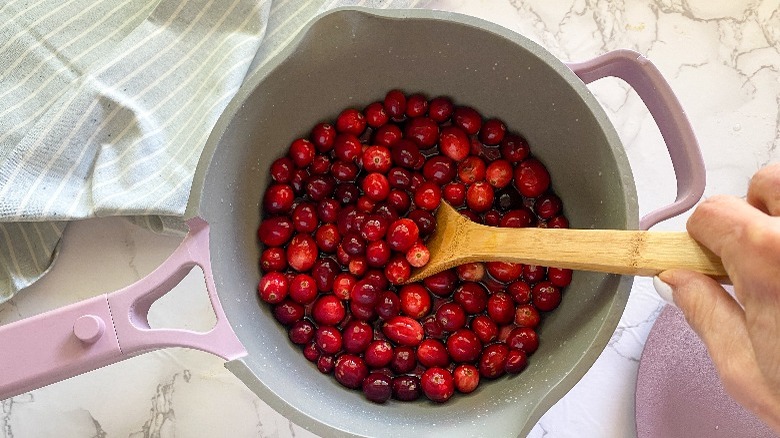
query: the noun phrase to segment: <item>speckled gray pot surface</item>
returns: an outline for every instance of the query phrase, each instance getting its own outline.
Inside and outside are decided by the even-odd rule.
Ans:
[[[341,8],[316,18],[282,53],[251,76],[220,119],[208,143],[196,175],[188,213],[203,216],[211,225],[211,254],[215,283],[226,314],[249,355],[226,365],[269,405],[295,422],[323,436],[525,436],[540,417],[582,377],[608,343],[626,304],[633,278],[577,272],[559,308],[546,316],[540,329],[541,344],[523,373],[481,384],[477,391],[467,396],[457,396],[442,406],[423,400],[411,403],[389,402],[380,406],[366,401],[360,392],[347,390],[306,361],[256,295],[259,249],[255,236],[261,215],[260,200],[269,179],[267,170],[272,160],[284,154],[293,139],[306,135],[315,123],[333,119],[345,107],[362,108],[394,88],[450,97],[458,104],[471,105],[488,117],[500,117],[510,128],[528,138],[533,153],[547,165],[572,227],[632,229],[639,227],[634,183],[623,148],[609,120],[584,84],[560,61],[528,39],[488,22],[460,15],[433,11],[381,11]]]

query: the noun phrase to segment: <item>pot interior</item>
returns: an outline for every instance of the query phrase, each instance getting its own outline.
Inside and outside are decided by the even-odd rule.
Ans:
[[[638,222],[633,180],[622,146],[606,116],[582,82],[559,61],[531,41],[502,28],[470,17],[431,11],[370,11],[350,9],[333,11],[318,18],[282,54],[249,79],[220,120],[206,148],[193,189],[193,197],[200,196],[197,212],[211,224],[211,252],[215,282],[226,314],[250,355],[226,365],[268,404],[297,423],[322,435],[417,436],[438,433],[448,436],[525,435],[543,413],[577,382],[605,347],[624,309],[632,278],[577,272],[559,308],[542,319],[540,346],[523,373],[481,384],[474,394],[454,397],[444,406],[428,402],[371,404],[357,391],[346,390],[303,358],[299,348],[289,342],[285,331],[256,296],[259,250],[255,237],[260,218],[260,200],[269,179],[267,170],[272,160],[284,154],[292,140],[305,135],[316,122],[331,121],[345,107],[363,108],[394,88],[433,96],[448,95],[458,104],[472,106],[488,117],[497,117],[528,139],[532,151],[550,170],[554,188],[564,201],[565,213],[574,228],[636,228]]]

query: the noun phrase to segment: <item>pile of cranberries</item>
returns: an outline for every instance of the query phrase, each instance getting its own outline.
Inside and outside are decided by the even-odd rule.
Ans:
[[[362,390],[370,401],[381,403],[391,398],[408,402],[424,395],[435,402],[446,402],[455,392],[468,393],[475,390],[481,380],[522,372],[537,347],[540,312],[552,311],[561,302],[561,289],[571,283],[571,270],[498,262],[467,264],[427,278],[423,282],[406,284],[413,268],[423,266],[431,256],[424,242],[436,230],[435,211],[445,201],[473,221],[500,227],[568,227],[561,201],[550,189],[550,175],[542,163],[532,156],[525,138],[509,132],[501,119],[484,119],[473,107],[457,106],[447,97],[426,98],[392,89],[381,102],[372,103],[361,111],[350,108],[341,112],[335,122],[314,125],[309,137],[293,141],[287,154],[270,165],[271,181],[262,200],[263,219],[257,232],[261,244],[259,297],[271,306],[276,320],[287,328],[289,338],[322,373],[332,374],[343,387]]]

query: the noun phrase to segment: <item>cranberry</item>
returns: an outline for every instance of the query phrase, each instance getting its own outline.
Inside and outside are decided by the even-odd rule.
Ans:
[[[304,347],[302,352],[305,358],[310,361],[316,363],[321,355],[319,350],[314,341],[312,341]]]
[[[453,302],[448,302],[443,304],[436,310],[435,317],[438,324],[446,331],[455,331],[465,326],[467,317],[466,312],[460,304]]]
[[[525,369],[528,363],[527,358],[527,354],[521,350],[513,349],[508,352],[505,368],[506,372],[510,374],[515,374],[519,373]]]
[[[311,233],[316,230],[319,222],[315,205],[308,203],[299,203],[294,209],[292,213],[292,218],[295,229],[299,233]]]
[[[474,391],[479,385],[479,370],[474,365],[468,364],[460,364],[453,370],[453,376],[455,387],[460,393],[469,393]]]
[[[309,167],[312,174],[321,175],[327,174],[330,170],[331,164],[331,159],[327,156],[318,154],[314,158],[312,162]]]
[[[407,218],[403,218],[397,220],[390,225],[387,232],[387,241],[391,249],[402,252],[408,251],[417,241],[419,237],[419,229],[417,225],[413,220]]]
[[[425,338],[430,338],[443,340],[448,334],[436,321],[435,315],[429,315],[423,319],[422,322]]]
[[[509,353],[509,349],[504,343],[498,343],[487,346],[484,350],[479,360],[479,370],[482,377],[493,379],[501,376],[506,372],[505,368]]]
[[[351,353],[362,353],[367,349],[373,338],[373,330],[370,325],[363,321],[351,321],[344,327],[343,334],[343,347],[346,352]]]
[[[531,289],[530,285],[526,282],[522,280],[517,281],[513,282],[507,286],[507,292],[517,304],[525,304],[531,302]]]
[[[407,251],[406,255],[406,259],[412,267],[421,267],[428,263],[430,256],[430,252],[426,245],[422,241],[418,241]]]
[[[315,333],[315,342],[320,351],[327,354],[335,354],[341,350],[343,342],[341,332],[333,326],[320,326]]]
[[[335,367],[335,357],[330,354],[321,354],[317,360],[317,368],[321,373],[326,374],[330,374]]]
[[[294,162],[288,157],[282,157],[277,159],[271,164],[270,169],[270,174],[273,180],[279,183],[287,183],[291,181],[292,175],[294,168]]]
[[[499,226],[501,215],[496,209],[491,209],[483,214],[483,224],[490,226]]]
[[[363,224],[361,230],[361,236],[367,241],[371,242],[378,241],[384,237],[388,228],[388,221],[383,217],[379,215],[369,215]]]
[[[312,130],[310,136],[311,140],[319,152],[328,152],[333,148],[336,136],[336,130],[333,125],[326,123],[318,123]]]
[[[389,171],[392,165],[392,160],[390,151],[387,147],[381,146],[370,146],[363,151],[362,158],[363,168],[368,172],[377,172],[385,174]]]
[[[410,188],[412,175],[410,171],[406,169],[399,167],[395,167],[390,169],[387,177],[391,187],[398,189],[407,190]]]
[[[541,311],[551,311],[558,307],[561,301],[561,293],[559,288],[558,288],[548,281],[538,282],[533,288],[532,293],[534,306]]]
[[[401,312],[406,315],[415,319],[419,319],[429,313],[431,309],[432,301],[429,293],[424,287],[417,283],[405,285],[399,290],[399,295],[401,307]]]
[[[309,178],[306,183],[306,193],[315,201],[321,201],[327,198],[334,192],[336,185],[336,180],[332,176],[326,175],[316,175]]]
[[[317,245],[320,250],[326,253],[331,253],[335,252],[341,239],[337,226],[333,224],[324,224],[318,228],[315,234],[315,240]]]
[[[386,321],[382,327],[382,331],[387,338],[398,345],[413,347],[417,346],[423,340],[423,329],[421,324],[416,320],[407,316],[395,316]]]
[[[426,397],[435,402],[443,403],[451,398],[455,390],[455,386],[453,376],[448,370],[437,367],[433,367],[426,370],[421,377],[421,384],[422,390]]]
[[[405,137],[412,139],[420,148],[427,149],[435,145],[439,137],[439,129],[437,123],[428,117],[415,117],[406,122],[405,131]]]
[[[346,310],[343,303],[334,295],[323,295],[314,302],[312,309],[312,317],[316,323],[326,325],[336,325],[344,319],[346,315]]]
[[[303,306],[289,299],[285,299],[281,303],[277,304],[273,307],[273,313],[276,320],[281,324],[285,326],[289,326],[300,320],[302,320],[305,315],[305,310]]]
[[[513,168],[510,162],[506,160],[500,159],[490,163],[486,170],[486,178],[488,183],[492,186],[498,189],[508,186],[511,182],[513,175]]]
[[[291,238],[294,232],[294,227],[292,221],[286,217],[279,216],[265,219],[262,221],[258,230],[258,238],[266,246],[271,247],[282,246]]]
[[[324,223],[335,223],[337,219],[340,208],[339,202],[334,199],[326,199],[318,202],[317,212],[319,219]]]
[[[277,183],[270,186],[265,192],[263,200],[263,207],[266,213],[273,214],[288,213],[292,207],[295,199],[295,195],[291,186],[286,184]]]
[[[394,165],[409,169],[414,169],[418,161],[422,155],[417,144],[407,139],[401,139],[392,146],[391,151],[391,155]]]
[[[344,386],[351,389],[356,389],[361,387],[363,380],[368,376],[368,369],[364,361],[358,356],[350,354],[342,354],[336,359],[336,363],[334,369],[334,375],[337,381]]]
[[[381,319],[387,320],[399,315],[401,307],[400,303],[400,299],[397,294],[391,291],[385,291],[380,294],[379,300],[375,307],[376,312]]]
[[[512,330],[505,341],[509,348],[523,350],[528,356],[537,350],[539,344],[538,335],[534,329],[530,327],[517,327]]]
[[[426,339],[418,346],[416,354],[418,362],[426,367],[446,367],[449,363],[449,357],[445,345],[440,341],[436,339]]]
[[[417,400],[422,394],[421,384],[419,378],[414,376],[398,376],[392,379],[392,397],[401,401],[410,401]]]
[[[287,264],[285,252],[282,248],[268,247],[261,253],[260,262],[260,267],[264,273],[282,271],[287,268]]]
[[[466,196],[466,185],[462,183],[458,182],[454,182],[446,185],[442,188],[442,199],[452,206],[456,207],[461,206],[465,202]]]
[[[407,101],[406,96],[399,90],[391,90],[386,95],[384,101],[384,108],[387,114],[394,119],[399,119],[403,118],[406,111]]]
[[[425,287],[436,296],[443,297],[449,296],[454,290],[457,282],[457,276],[453,270],[447,270],[430,276],[423,280]]]
[[[514,320],[515,324],[521,327],[526,327],[535,328],[539,324],[540,320],[540,315],[537,309],[533,306],[529,304],[525,304],[517,307],[515,313],[515,318]]]
[[[386,112],[382,103],[378,102],[375,102],[368,105],[364,110],[365,118],[366,122],[369,126],[373,128],[377,128],[381,126],[386,124],[389,120],[389,116]]]
[[[465,281],[477,282],[482,280],[485,274],[485,265],[480,262],[474,262],[458,266],[456,270],[458,278]]]
[[[415,205],[424,210],[433,211],[438,207],[441,201],[441,190],[439,186],[432,182],[425,182],[414,192],[414,201]]]
[[[404,346],[399,346],[394,349],[392,360],[389,365],[390,369],[397,374],[403,374],[412,372],[417,366],[417,362],[415,350],[410,347]]]
[[[499,224],[499,226],[504,227],[520,228],[533,226],[535,223],[535,219],[532,212],[526,208],[520,208],[518,209],[510,210],[501,217]]]
[[[354,286],[350,294],[350,299],[354,302],[366,305],[375,305],[379,299],[379,290],[377,290],[375,286],[364,279],[360,279]]]
[[[305,320],[301,320],[294,323],[287,333],[292,343],[299,345],[305,345],[312,341],[314,337],[315,328],[311,322]]]
[[[368,242],[365,253],[367,264],[371,267],[382,267],[389,261],[391,254],[391,250],[386,241],[382,240]]]
[[[482,349],[482,344],[477,335],[472,330],[463,328],[456,331],[449,336],[446,343],[448,352],[453,361],[458,362],[473,362],[478,358]]]
[[[534,284],[538,282],[543,280],[546,276],[546,268],[534,265],[523,265],[523,278],[526,282],[530,284]]]
[[[361,256],[354,256],[349,260],[348,267],[349,272],[359,277],[364,275],[368,268],[367,260],[364,256],[360,255]]]
[[[409,219],[413,220],[418,227],[419,231],[419,236],[423,238],[432,234],[435,229],[436,223],[435,218],[431,212],[419,209],[409,212],[408,217]]]
[[[482,312],[487,308],[488,300],[488,293],[481,284],[467,281],[460,285],[455,292],[453,296],[454,301],[461,305],[468,314],[477,314]]]
[[[265,302],[273,304],[279,303],[287,297],[289,290],[289,284],[287,278],[284,274],[277,272],[272,272],[263,276],[260,280],[258,286],[258,295]]]
[[[569,269],[553,268],[548,268],[547,276],[549,281],[555,286],[562,288],[568,286],[572,280],[572,276],[573,272]]]
[[[448,98],[444,97],[436,97],[429,102],[428,109],[428,114],[431,119],[438,123],[442,123],[448,120],[452,115],[454,108],[452,101]]]
[[[308,304],[313,302],[316,298],[318,294],[314,279],[310,276],[306,274],[296,274],[289,286],[289,297],[300,304]]]
[[[411,118],[418,117],[424,115],[428,109],[428,102],[426,98],[421,94],[411,94],[407,99],[406,115]]]
[[[469,156],[459,163],[458,170],[458,176],[460,180],[467,184],[471,184],[485,179],[486,171],[486,166],[484,161],[480,158],[476,156]]]
[[[480,129],[482,125],[482,119],[480,115],[477,111],[470,107],[461,106],[454,109],[454,112],[452,117],[454,124],[464,130],[469,135],[475,135]]]
[[[294,270],[301,272],[310,270],[315,263],[318,251],[315,240],[309,234],[297,234],[292,239],[288,245],[286,252],[288,263]]]
[[[442,128],[439,137],[439,149],[444,155],[457,162],[461,161],[469,155],[470,149],[470,142],[465,131],[456,126],[447,126]]]
[[[500,293],[495,293],[488,298],[487,311],[489,316],[499,325],[504,325],[513,321],[515,314],[515,305],[511,297],[505,293],[499,292]]]
[[[292,142],[289,151],[289,155],[297,168],[301,169],[307,167],[313,161],[316,151],[314,144],[310,140],[299,138]]]
[[[350,296],[350,293],[357,281],[353,275],[349,273],[339,273],[335,278],[333,283],[333,287],[332,291],[335,296],[342,300],[348,300]]]
[[[498,338],[499,330],[497,325],[488,315],[476,315],[471,322],[471,327],[474,332],[482,343],[486,344],[495,340]]]
[[[375,172],[367,175],[364,179],[362,184],[362,188],[366,195],[372,200],[377,202],[386,199],[390,191],[390,185],[385,175],[380,173]]]
[[[373,321],[376,317],[376,313],[373,305],[366,305],[353,301],[349,303],[349,310],[352,316],[356,319],[360,321]]]
[[[376,130],[373,135],[373,143],[380,146],[391,147],[400,140],[403,136],[401,129],[396,124],[385,124]]]
[[[516,163],[525,159],[530,154],[530,149],[526,140],[519,136],[510,134],[505,136],[501,142],[500,149],[502,157],[512,163]]]
[[[373,340],[366,348],[364,354],[364,359],[366,363],[370,368],[375,369],[382,368],[388,365],[392,360],[394,356],[394,350],[390,343],[385,340]]]
[[[425,181],[425,176],[418,172],[416,172],[411,175],[411,182],[409,188],[413,192],[417,190]],[[423,164],[424,166],[424,161]]]
[[[337,181],[344,182],[349,182],[354,181],[358,174],[359,170],[356,164],[352,162],[348,161],[342,161],[340,160],[333,163],[331,167],[330,172]]]
[[[290,185],[291,185],[296,195],[302,195],[305,193],[306,185],[308,182],[310,176],[309,172],[305,169],[295,169],[292,174],[290,181]]]
[[[487,272],[495,279],[505,283],[511,282],[519,278],[523,271],[523,265],[518,263],[500,262],[489,262],[486,264],[487,268]]]
[[[472,210],[476,212],[483,212],[489,210],[493,204],[494,196],[493,188],[485,181],[480,181],[474,183],[468,187],[466,195],[466,205]]]
[[[341,133],[346,133],[358,136],[362,134],[366,127],[366,120],[364,115],[358,110],[350,108],[342,111],[337,118],[336,123],[336,130]]]
[[[504,139],[507,129],[505,124],[501,121],[497,119],[488,119],[483,124],[479,134],[479,140],[486,145],[498,145]]]
[[[559,214],[562,208],[562,203],[560,199],[557,195],[550,193],[539,196],[534,202],[534,209],[539,217],[542,219],[549,219]]]
[[[426,180],[431,181],[440,185],[446,184],[454,179],[457,173],[457,168],[455,162],[451,159],[445,156],[438,155],[427,159],[423,167],[423,174]],[[292,193],[291,188],[289,193]]]
[[[379,372],[375,372],[368,375],[362,382],[362,390],[366,398],[370,401],[377,403],[383,403],[390,399],[392,392],[392,378],[383,373]]]
[[[569,221],[563,216],[556,216],[546,222],[546,226],[550,228],[569,228]]]
[[[515,186],[522,195],[531,198],[537,197],[543,193],[549,188],[550,182],[550,176],[547,170],[541,162],[533,158],[528,158],[517,165],[514,172],[514,182]]]
[[[334,147],[335,156],[339,159],[348,162],[353,161],[359,157],[362,153],[362,146],[358,138],[354,135],[346,133],[341,133],[335,138]]]

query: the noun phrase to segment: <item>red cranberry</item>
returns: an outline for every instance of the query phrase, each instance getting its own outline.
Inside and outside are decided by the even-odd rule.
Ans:
[[[335,357],[330,354],[321,354],[317,360],[317,368],[321,373],[326,374],[330,374],[335,367]]]
[[[401,401],[410,401],[417,400],[422,395],[422,391],[419,378],[415,376],[398,376],[392,379],[392,397]]]
[[[364,110],[366,122],[369,126],[373,128],[377,128],[381,126],[386,124],[389,120],[389,115],[385,112],[383,104],[379,102],[375,102],[368,105]]]
[[[409,170],[398,167],[395,167],[390,169],[388,173],[388,181],[393,188],[399,189],[406,190],[410,189],[411,183],[412,174]]]
[[[530,285],[526,282],[522,280],[517,281],[513,282],[507,286],[507,292],[513,299],[517,304],[525,304],[531,302],[531,289]]]
[[[303,348],[303,354],[305,358],[311,362],[317,362],[321,354],[319,350],[314,341],[312,341]]]
[[[458,266],[456,270],[458,278],[465,281],[477,282],[482,280],[485,274],[485,265],[480,262],[474,262]]]
[[[535,328],[539,324],[540,320],[540,315],[537,309],[533,306],[529,304],[524,304],[516,308],[515,315],[514,323],[521,327],[526,327]]]
[[[414,319],[419,319],[429,313],[431,309],[432,301],[429,293],[424,287],[417,283],[405,285],[399,290],[399,295],[402,313]]]
[[[411,206],[411,196],[405,191],[397,189],[392,189],[388,196],[386,206],[390,208],[387,213],[386,217],[396,216],[399,214],[406,214]]]
[[[462,183],[458,182],[454,182],[445,185],[442,189],[442,199],[452,206],[456,207],[461,206],[465,202],[466,196],[466,185]]]
[[[534,158],[528,158],[517,165],[514,172],[514,182],[515,186],[522,195],[531,198],[537,197],[545,192],[550,187],[550,176],[547,170],[543,164]]]
[[[439,186],[432,182],[425,182],[414,192],[414,202],[419,208],[431,211],[435,210],[439,205],[441,201],[441,190]]]
[[[509,349],[504,343],[498,343],[487,346],[482,353],[479,362],[479,370],[482,377],[493,379],[501,376],[506,372],[505,368],[509,353]]]
[[[319,123],[312,129],[310,137],[317,150],[321,152],[328,152],[333,148],[336,136],[336,130],[333,125],[326,123]]]
[[[332,253],[336,251],[337,247],[340,242],[341,238],[340,234],[336,225],[332,224],[324,224],[318,228],[315,234],[315,240],[319,249],[326,253]]]
[[[469,135],[475,135],[480,129],[482,125],[482,120],[481,116],[477,111],[470,107],[463,106],[455,108],[453,115],[453,120],[454,124],[464,130]]]
[[[315,205],[308,203],[299,203],[294,209],[292,213],[292,218],[295,229],[299,233],[311,233],[316,230],[319,222]]]
[[[515,374],[519,373],[525,369],[528,363],[527,356],[525,352],[521,350],[514,349],[509,351],[505,367],[506,372],[510,374]]]
[[[448,333],[437,323],[435,315],[429,315],[423,319],[422,322],[425,338],[439,339],[442,340],[446,337]]]
[[[397,374],[403,374],[412,372],[417,367],[417,361],[414,349],[406,346],[399,346],[394,349],[393,358],[390,363],[390,369]]]
[[[279,216],[265,219],[262,221],[258,230],[258,238],[266,246],[271,247],[282,246],[291,238],[294,232],[294,227],[292,221],[286,217]]]
[[[426,98],[421,94],[411,94],[407,99],[406,115],[411,118],[419,117],[425,114],[428,109],[428,102]]]
[[[326,175],[316,175],[310,177],[306,183],[306,193],[315,201],[321,201],[327,198],[334,192],[336,185],[336,180],[332,176]]]
[[[479,181],[468,187],[466,195],[466,205],[472,210],[478,212],[483,212],[489,210],[493,204],[494,196],[493,188],[487,183],[483,181]]]
[[[346,310],[343,303],[334,295],[324,295],[317,299],[314,303],[312,310],[312,316],[315,322],[319,324],[335,326],[342,321],[346,315]]]
[[[506,160],[500,159],[490,163],[486,170],[486,178],[488,183],[495,188],[504,188],[510,184],[513,176],[513,169],[511,164]]]
[[[483,224],[490,226],[499,226],[501,215],[496,209],[491,209],[483,214]]]
[[[415,319],[405,316],[395,316],[386,321],[382,327],[382,331],[387,338],[398,345],[413,347],[419,345],[423,338],[423,329],[421,324]]]
[[[376,317],[376,313],[373,305],[367,305],[363,304],[353,301],[349,302],[349,309],[352,317],[360,321],[373,321]]]
[[[558,307],[561,301],[561,293],[559,288],[558,288],[548,281],[543,281],[538,283],[533,287],[532,294],[534,306],[541,311],[551,311]]]
[[[390,191],[390,185],[385,175],[380,173],[375,172],[367,175],[363,181],[362,188],[366,195],[372,200],[377,202],[386,199]]]
[[[563,216],[556,216],[546,222],[546,227],[551,228],[569,228],[569,221]]]
[[[535,225],[535,219],[533,215],[527,208],[520,208],[518,209],[510,210],[501,217],[499,224],[502,227],[511,227],[516,228],[529,227]]]
[[[523,278],[527,283],[532,284],[537,283],[545,278],[546,274],[546,270],[544,267],[533,265],[523,265]]]
[[[315,241],[309,234],[296,234],[288,244],[286,253],[289,266],[299,272],[309,271],[315,263],[318,252],[317,246]]]
[[[417,361],[425,367],[446,367],[449,363],[449,357],[445,345],[440,341],[436,339],[424,339],[417,349]]]
[[[465,310],[460,304],[453,302],[448,302],[441,305],[436,311],[435,315],[437,323],[446,331],[455,331],[465,326],[467,317]]]
[[[457,162],[464,160],[469,155],[470,149],[470,141],[465,131],[456,126],[447,126],[442,128],[439,137],[439,148],[442,154]]]
[[[366,127],[366,120],[364,115],[358,110],[350,108],[342,111],[337,118],[336,123],[336,130],[341,133],[346,133],[358,136],[362,134]]]
[[[484,287],[479,283],[467,281],[460,285],[455,292],[453,296],[454,301],[461,305],[468,314],[477,314],[482,312],[487,308],[488,298],[488,294]]]
[[[428,263],[430,256],[430,252],[426,245],[422,241],[418,241],[407,251],[406,255],[406,259],[412,267],[421,267]]]
[[[495,279],[505,283],[508,283],[520,278],[523,271],[523,265],[518,263],[500,262],[488,262],[486,264],[488,273]]]
[[[454,290],[456,285],[457,279],[455,272],[452,270],[447,270],[430,276],[423,280],[425,287],[436,296],[443,297],[449,296]]]
[[[335,156],[340,160],[350,162],[358,158],[362,153],[362,145],[357,137],[354,135],[346,133],[341,133],[335,138],[334,147]]]
[[[339,202],[334,199],[325,199],[318,203],[317,211],[319,219],[324,223],[335,223],[337,219],[340,208]]]
[[[489,316],[499,325],[503,325],[508,324],[513,321],[515,314],[515,306],[511,297],[505,293],[499,292],[500,293],[495,293],[488,298],[487,311]]]
[[[547,276],[549,281],[555,286],[562,288],[568,286],[572,280],[572,276],[573,272],[569,269],[553,268],[548,268]]]
[[[362,158],[363,168],[368,172],[377,172],[385,174],[389,171],[392,165],[392,159],[390,151],[387,147],[381,146],[370,146],[363,151]]]
[[[536,199],[534,205],[534,209],[539,217],[542,219],[549,219],[559,214],[562,208],[562,203],[559,197],[554,194],[550,193],[548,194],[543,194]]]
[[[367,264],[371,267],[383,267],[389,261],[391,254],[391,250],[386,241],[382,240],[368,242],[365,253]]]
[[[289,326],[300,320],[302,320],[305,315],[305,308],[301,305],[289,299],[285,299],[281,303],[277,304],[273,307],[273,313],[276,320],[281,324],[285,326]]]
[[[332,257],[322,257],[317,259],[311,270],[311,275],[318,291],[323,292],[332,290],[336,275],[340,272],[341,268],[337,262]]]
[[[343,334],[343,347],[346,352],[351,353],[363,353],[372,341],[374,333],[370,325],[362,321],[351,321],[344,327]]]
[[[482,343],[486,344],[495,340],[498,338],[499,330],[495,322],[487,315],[476,315],[471,322],[471,327],[474,332]]]
[[[304,195],[308,181],[310,176],[309,172],[305,169],[295,169],[292,174],[290,181],[290,185],[291,185],[296,195]]]
[[[341,333],[337,328],[330,326],[320,326],[315,332],[315,341],[321,352],[328,354],[335,354],[341,350],[343,342]]]
[[[460,364],[453,370],[453,376],[455,387],[460,393],[469,393],[474,391],[479,385],[479,370],[474,365],[468,364]]]
[[[299,345],[305,345],[311,342],[314,337],[315,328],[311,322],[304,320],[296,321],[287,333],[292,343]]]
[[[368,375],[362,382],[362,391],[367,399],[375,403],[383,403],[390,399],[392,392],[392,378],[383,373],[379,372],[375,372]]]
[[[377,241],[385,237],[388,227],[388,222],[384,217],[377,215],[369,215],[366,220],[361,229],[361,236],[366,240],[370,242]]]
[[[435,229],[436,225],[435,218],[431,212],[420,209],[410,211],[407,218],[415,222],[418,227],[419,231],[419,236],[423,238],[432,234]]]
[[[385,291],[380,294],[379,300],[375,307],[378,316],[384,320],[387,320],[399,315],[401,307],[400,303],[400,299],[397,294],[391,291]]]
[[[307,167],[313,161],[316,151],[314,144],[308,140],[300,138],[292,142],[289,152],[290,157],[298,168],[301,169]]]
[[[413,192],[417,190],[425,181],[425,176],[418,172],[411,174],[411,182],[409,188]]]
[[[350,232],[343,237],[341,241],[341,245],[345,252],[351,256],[358,256],[364,254],[366,245],[365,241],[363,240],[361,236],[354,232]]]
[[[419,237],[419,229],[417,225],[413,220],[407,218],[403,218],[397,220],[390,225],[387,232],[387,241],[391,249],[402,252],[408,251],[417,241]]]
[[[291,181],[292,175],[294,168],[294,162],[288,157],[282,157],[277,159],[271,164],[270,169],[270,174],[273,180],[279,183],[287,183]]]
[[[350,299],[354,302],[366,305],[375,305],[379,299],[379,292],[375,287],[375,286],[364,279],[360,279],[355,285],[350,293]]]
[[[388,365],[392,360],[394,356],[394,350],[390,343],[385,340],[375,340],[370,342],[364,353],[364,359],[366,363],[370,368],[375,369],[382,368]]]
[[[338,298],[342,300],[348,300],[350,296],[350,293],[357,281],[353,275],[349,273],[339,273],[335,278],[333,285],[333,294]]]
[[[287,184],[278,183],[270,186],[265,192],[263,200],[263,207],[266,213],[273,214],[288,213],[292,207],[295,199],[295,195],[291,186]]]
[[[433,367],[426,370],[421,377],[421,385],[423,393],[432,401],[442,403],[450,399],[454,393],[455,387],[453,376],[448,370],[437,367]]]
[[[403,136],[401,129],[396,124],[385,124],[376,130],[373,135],[373,143],[380,146],[391,147],[400,140]]]
[[[260,262],[260,267],[264,273],[283,271],[287,268],[287,264],[285,252],[282,248],[271,247],[266,249],[261,253]]]
[[[387,114],[394,119],[400,119],[404,117],[406,111],[407,101],[406,96],[399,90],[391,90],[386,95],[384,101],[384,108]]]
[[[348,264],[348,268],[349,272],[358,277],[363,276],[368,269],[367,259],[361,255],[359,256],[352,256]]]
[[[510,134],[505,136],[501,142],[500,149],[502,157],[512,163],[516,163],[525,159],[530,154],[530,149],[525,139],[516,135]]]
[[[477,335],[471,329],[459,329],[450,335],[447,340],[447,351],[454,362],[473,362],[478,358],[482,348],[482,344]]]
[[[359,169],[355,163],[348,161],[340,161],[340,160],[333,163],[331,167],[330,172],[337,181],[344,182],[349,182],[354,181],[358,174]]]
[[[467,184],[471,184],[485,179],[486,171],[486,166],[484,161],[480,158],[476,156],[469,156],[459,163],[458,170],[458,176],[460,180]]]
[[[390,152],[394,165],[409,169],[414,169],[419,159],[422,155],[419,150],[417,144],[410,140],[405,139],[401,139],[393,145]]]
[[[454,108],[452,101],[446,97],[436,97],[429,102],[428,109],[428,114],[431,119],[438,123],[442,123],[448,120],[452,115]]]
[[[397,285],[405,283],[411,277],[411,266],[405,258],[405,257],[401,255],[392,257],[386,266],[384,271],[386,276],[391,283]]]
[[[318,154],[314,158],[312,162],[309,167],[312,174],[321,175],[327,174],[330,170],[331,165],[331,161],[330,157],[323,155]]]
[[[350,354],[342,354],[337,358],[334,370],[334,375],[337,381],[344,386],[351,389],[356,389],[361,387],[363,380],[368,376],[368,369],[364,361],[358,356]]]
[[[431,181],[440,185],[443,185],[453,180],[457,173],[457,167],[454,161],[446,156],[436,155],[426,160],[426,161],[423,167],[423,174],[426,180]],[[291,188],[290,191],[292,193]]]
[[[501,121],[497,119],[488,119],[483,124],[479,134],[479,140],[486,145],[498,145],[504,139],[506,132],[506,125]]]
[[[431,119],[427,117],[415,117],[406,122],[405,131],[405,137],[412,139],[420,148],[427,149],[435,145],[439,136],[439,129],[437,124]]]
[[[289,294],[291,299],[301,304],[308,304],[313,302],[316,298],[318,294],[314,279],[310,276],[306,274],[296,274],[289,286]]]
[[[287,297],[289,290],[289,284],[287,278],[284,274],[277,272],[272,272],[263,276],[260,280],[258,286],[258,293],[260,298],[265,302],[273,304],[279,303]]]
[[[523,350],[528,356],[537,350],[539,343],[538,336],[535,330],[529,327],[517,327],[512,330],[507,338],[506,343],[509,348]]]

